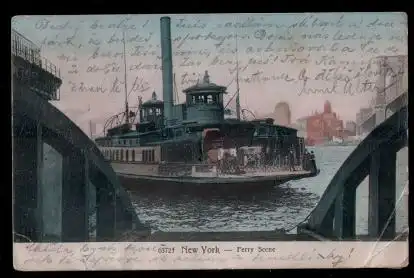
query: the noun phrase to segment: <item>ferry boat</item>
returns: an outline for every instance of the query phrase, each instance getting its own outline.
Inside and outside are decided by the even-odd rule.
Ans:
[[[129,108],[127,96],[125,98],[125,110],[109,119],[104,128],[104,136],[94,139],[104,156],[111,164],[124,186],[131,190],[148,190],[157,192],[173,189],[181,191],[195,190],[199,191],[203,189],[211,190],[220,189],[241,190],[267,188],[290,180],[316,176],[319,172],[316,166],[311,169],[303,169],[303,161],[305,150],[304,139],[297,136],[297,129],[275,125],[273,119],[258,119],[248,120],[240,118],[239,89],[237,72],[236,112],[237,118],[229,119],[225,117],[226,108],[224,102],[224,97],[227,93],[227,88],[211,82],[209,74],[205,70],[204,79],[183,91],[186,97],[184,103],[174,104],[173,72],[170,28],[170,17],[161,17],[161,37],[163,100],[159,99],[155,91],[150,99],[144,102],[138,97],[138,106],[136,110]]]

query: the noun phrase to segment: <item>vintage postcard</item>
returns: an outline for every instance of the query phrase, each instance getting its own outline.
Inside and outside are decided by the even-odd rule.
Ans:
[[[407,14],[395,12],[376,13],[231,14],[188,14],[16,16],[12,19],[11,39],[13,123],[13,204],[14,268],[25,271],[48,270],[97,270],[271,268],[317,268],[404,267],[408,265],[408,80]]]

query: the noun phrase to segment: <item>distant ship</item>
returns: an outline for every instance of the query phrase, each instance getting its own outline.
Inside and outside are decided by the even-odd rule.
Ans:
[[[164,191],[173,188],[183,192],[193,189],[198,191],[202,189],[213,190],[218,189],[243,190],[249,188],[255,190],[263,187],[270,188],[278,184],[291,180],[312,177],[319,173],[318,168],[304,169],[303,159],[305,150],[304,139],[297,136],[297,129],[275,125],[273,119],[240,120],[238,73],[237,74],[236,111],[237,119],[225,119],[224,97],[228,88],[211,83],[209,73],[205,71],[203,79],[193,86],[183,90],[186,96],[185,103],[174,104],[174,87],[170,26],[170,17],[161,17],[162,78],[163,82],[163,100],[159,100],[155,91],[150,99],[144,102],[139,97],[136,112],[129,108],[126,94],[124,111],[110,118],[105,125],[103,137],[95,138],[96,143],[104,156],[111,164],[124,186],[132,190],[140,190],[144,189],[156,192]]]
[[[362,136],[355,136],[349,137],[346,139],[344,139],[340,137],[335,137],[335,135],[332,139],[321,144],[319,145],[322,146],[357,146],[362,141],[364,137]]]

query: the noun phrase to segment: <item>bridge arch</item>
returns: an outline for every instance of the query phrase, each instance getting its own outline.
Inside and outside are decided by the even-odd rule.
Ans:
[[[371,132],[358,146],[345,161],[332,179],[318,204],[309,216],[307,223],[299,226],[298,231],[307,232],[335,239],[355,238],[355,216],[356,210],[355,206],[356,190],[365,177],[369,176],[369,236],[376,239],[380,238],[393,239],[395,234],[395,216],[396,164],[396,153],[408,144],[408,109],[405,105]]]
[[[61,216],[62,234],[58,241],[88,241],[87,220],[85,214],[87,203],[86,189],[88,180],[95,186],[97,197],[97,241],[113,240],[120,233],[131,230],[140,230],[146,233],[147,229],[139,220],[126,192],[120,184],[115,173],[94,143],[77,125],[50,103],[32,91],[25,85],[14,80],[13,87],[13,162],[16,174],[14,178],[15,198],[18,204],[15,219],[15,227],[17,232],[34,241],[42,241],[42,221],[37,209],[41,200],[41,192],[37,192],[41,179],[40,169],[42,165],[42,144],[46,143],[58,151],[63,156],[62,179],[62,204],[64,208]],[[33,196],[36,201],[32,203],[28,202]],[[19,175],[19,170],[28,173]],[[24,215],[28,215],[25,219]]]

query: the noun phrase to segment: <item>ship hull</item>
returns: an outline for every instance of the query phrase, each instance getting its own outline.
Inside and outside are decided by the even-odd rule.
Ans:
[[[230,178],[222,177],[218,178],[190,177],[173,177],[149,176],[126,174],[118,173],[118,177],[122,185],[128,190],[136,192],[141,192],[158,194],[210,194],[228,195],[249,194],[259,193],[264,191],[271,190],[275,187],[289,181],[312,177],[317,175],[319,171],[313,173],[291,173],[287,175],[265,176],[242,178]]]
[[[262,171],[251,171],[248,173],[238,175],[226,174],[219,174],[212,172],[191,172],[192,164],[179,164],[174,166],[170,165],[166,167],[156,164],[144,164],[117,162],[112,162],[111,164],[124,188],[131,191],[160,194],[190,194],[195,193],[208,194],[212,193],[233,195],[237,193],[248,194],[262,192],[265,190],[270,190],[279,185],[289,181],[312,177],[317,175],[320,171],[302,171],[304,170],[290,171],[276,170],[269,167]],[[167,167],[167,171],[162,169]]]

